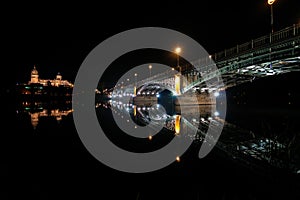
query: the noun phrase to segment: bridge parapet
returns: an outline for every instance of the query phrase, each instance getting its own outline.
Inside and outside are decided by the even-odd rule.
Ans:
[[[294,25],[278,31],[247,42],[225,50],[214,54],[212,55],[213,59],[217,62],[218,61],[226,60],[232,57],[236,57],[239,55],[246,54],[255,51],[260,48],[265,48],[263,47],[271,46],[276,43],[279,43],[286,40],[296,38],[294,37],[300,36],[300,24],[294,24]]]

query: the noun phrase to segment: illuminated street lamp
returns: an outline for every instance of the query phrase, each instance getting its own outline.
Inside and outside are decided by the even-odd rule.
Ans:
[[[273,5],[272,7],[273,3],[277,0],[268,0],[268,4],[270,5],[271,11],[271,31],[273,34],[274,29],[273,31]]]
[[[149,72],[150,76],[148,77],[151,77],[151,73],[152,65],[149,65]]]
[[[178,47],[175,49],[175,53],[177,54],[177,68],[178,66],[180,73],[181,71],[181,69],[179,65],[179,54],[181,53],[181,49],[182,48]]]
[[[135,77],[135,86],[137,82],[137,75],[139,74],[135,73],[134,75]]]

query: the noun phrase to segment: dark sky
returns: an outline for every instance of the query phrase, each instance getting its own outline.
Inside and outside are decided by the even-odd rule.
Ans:
[[[26,2],[17,9],[13,8],[9,15],[4,16],[9,19],[7,26],[9,42],[10,65],[12,70],[16,70],[16,82],[28,81],[31,70],[34,64],[38,67],[41,78],[53,78],[57,72],[61,72],[64,78],[74,81],[75,76],[79,67],[86,56],[98,43],[115,34],[133,28],[147,26],[156,26],[175,29],[195,39],[211,54],[222,50],[261,36],[270,32],[270,9],[265,0],[240,1],[181,1],[177,3],[173,1],[167,1],[156,3],[152,1],[141,1],[137,4],[133,3],[120,3],[113,1],[108,4],[91,4],[75,3],[64,5],[55,3],[40,5],[30,5]],[[300,22],[300,0],[277,0],[274,5],[274,31]]]

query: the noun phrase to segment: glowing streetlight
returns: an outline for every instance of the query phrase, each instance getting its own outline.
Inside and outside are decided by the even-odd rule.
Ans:
[[[180,162],[180,157],[178,155],[176,158],[177,163],[178,162]]]
[[[272,6],[276,0],[268,0],[268,4],[270,5],[271,11],[271,31],[273,34],[274,29],[273,31],[273,6]]]
[[[178,66],[180,73],[181,71],[181,69],[179,65],[179,54],[181,53],[181,49],[182,48],[179,47],[175,48],[175,52],[177,55],[177,68]]]
[[[276,1],[274,0],[268,0],[268,4],[271,5]]]
[[[175,50],[176,55],[177,54],[180,54],[181,52],[181,48],[179,47],[178,46]]]
[[[136,73],[134,74],[135,78],[135,84],[136,86],[137,79],[137,75],[139,74]]]
[[[152,65],[149,65],[149,70],[150,76],[148,77],[151,77],[151,73]]]

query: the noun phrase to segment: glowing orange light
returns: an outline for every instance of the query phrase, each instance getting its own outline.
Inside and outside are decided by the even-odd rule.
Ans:
[[[136,115],[136,106],[134,106],[133,113],[135,117]]]
[[[179,47],[178,46],[175,50],[176,55],[177,54],[181,53],[181,48]]]
[[[180,162],[180,157],[178,155],[176,158],[177,163],[178,162]]]
[[[175,90],[177,95],[180,95],[181,94],[180,89],[180,75],[175,75]]]
[[[271,5],[276,1],[274,0],[268,0],[268,4]]]
[[[180,132],[180,122],[181,116],[180,115],[176,115],[175,120],[175,133],[177,136]]]
[[[134,90],[134,96],[136,96],[137,90],[136,92],[137,89],[135,85]]]

